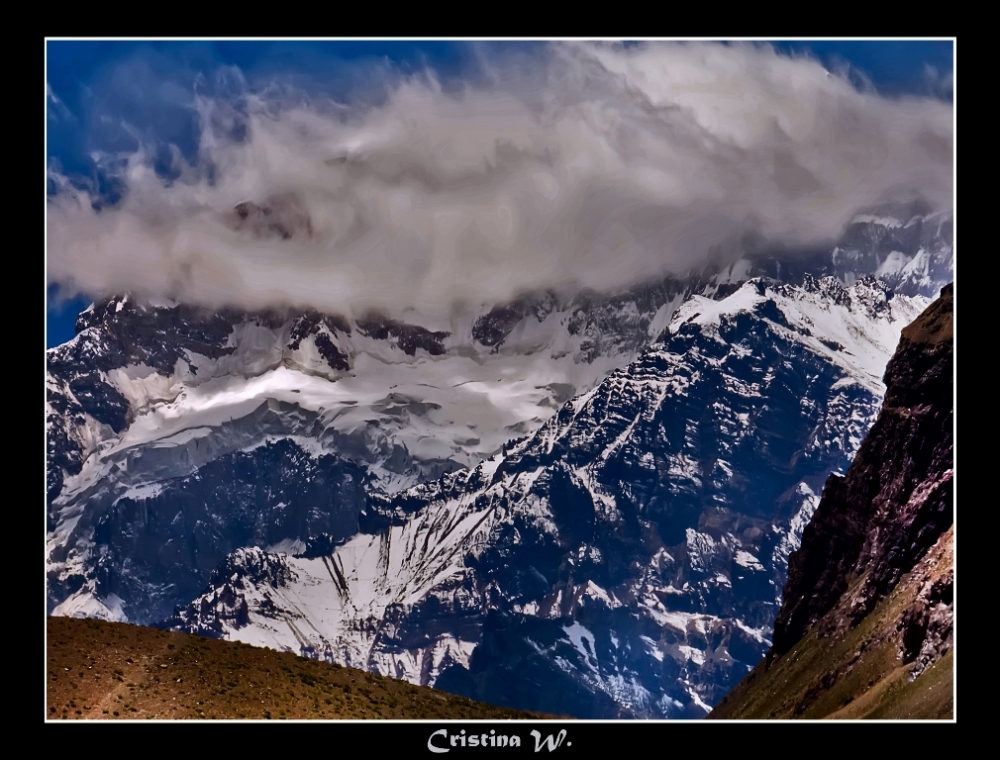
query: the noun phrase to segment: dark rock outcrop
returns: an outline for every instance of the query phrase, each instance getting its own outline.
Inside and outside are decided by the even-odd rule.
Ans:
[[[472,333],[474,338],[483,345],[494,347],[500,347],[513,328],[523,319],[523,313],[511,306],[496,306],[488,313],[478,318],[474,324]]]
[[[394,341],[396,345],[408,355],[415,356],[417,348],[423,349],[432,355],[441,355],[445,353],[443,341],[450,333],[443,331],[430,331],[423,327],[398,321],[378,313],[372,313],[357,322],[358,331],[376,340],[385,340]]]
[[[800,550],[791,555],[783,605],[775,624],[773,656],[787,652],[817,620],[835,606],[855,578],[865,575],[860,587],[853,591],[850,624],[860,621],[896,584],[902,575],[909,571],[953,521],[952,495],[953,465],[953,370],[952,329],[953,287],[949,285],[929,308],[903,332],[899,346],[885,372],[887,391],[881,412],[845,476],[831,475],[812,521],[804,531]]]
[[[240,592],[255,584],[266,583],[275,588],[281,588],[295,578],[294,571],[289,568],[283,555],[272,554],[255,547],[237,550],[230,555],[213,570],[210,579],[210,586],[214,591],[212,596],[201,599],[199,606],[178,607],[172,616],[157,626],[166,629],[181,629],[211,638],[221,638],[227,626],[240,628],[248,622],[248,605]]]
[[[953,714],[952,663],[954,593],[953,482],[953,285],[948,285],[928,308],[906,328],[883,376],[888,387],[882,410],[845,475],[831,475],[811,521],[803,532],[801,547],[790,556],[783,603],[775,624],[773,644],[766,657],[712,712],[709,718],[948,718]]]
[[[277,238],[288,240],[294,237],[312,237],[313,231],[312,220],[295,195],[281,195],[269,199],[261,205],[248,200],[234,206],[234,216],[229,220],[235,229],[246,231],[259,238]]]
[[[202,590],[214,569],[239,547],[284,544],[290,552],[306,548],[311,537],[327,534],[334,543],[358,532],[358,515],[365,501],[365,471],[360,466],[328,453],[315,458],[287,438],[247,451],[239,451],[213,460],[189,476],[166,480],[146,494],[139,493],[118,499],[97,521],[93,536],[98,558],[93,573],[98,593],[123,599],[132,620],[153,621],[169,616],[178,598],[191,598]]]

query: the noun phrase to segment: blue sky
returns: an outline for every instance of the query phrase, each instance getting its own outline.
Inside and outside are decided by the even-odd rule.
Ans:
[[[529,51],[542,43],[525,42],[469,43],[442,41],[258,41],[134,42],[48,41],[46,81],[52,97],[47,100],[47,151],[49,162],[77,181],[95,183],[107,199],[114,201],[115,189],[91,158],[95,151],[110,153],[136,148],[136,131],[161,143],[174,145],[189,159],[196,149],[198,125],[189,104],[194,89],[226,88],[226,79],[214,75],[227,67],[238,68],[249,84],[279,79],[307,91],[320,91],[342,102],[377,99],[386,74],[432,68],[446,89],[450,81],[473,79],[479,74],[477,46]],[[830,70],[850,69],[853,82],[890,97],[912,94],[951,98],[951,90],[944,85],[952,72],[953,44],[947,41],[785,41],[773,43],[783,53],[816,57]],[[63,300],[54,286],[48,288],[47,345],[58,345],[72,337],[75,318],[87,301],[79,299]]]

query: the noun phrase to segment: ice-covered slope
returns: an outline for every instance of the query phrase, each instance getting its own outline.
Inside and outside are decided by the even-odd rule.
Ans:
[[[446,469],[472,465],[498,450],[505,441],[536,427],[575,392],[590,388],[611,370],[631,360],[652,339],[658,314],[670,315],[686,293],[669,293],[658,287],[638,306],[635,296],[593,309],[604,324],[595,325],[579,305],[534,299],[531,315],[520,314],[501,339],[486,334],[490,315],[456,321],[444,332],[384,320],[416,335],[397,335],[368,321],[354,322],[317,315],[224,315],[134,304],[126,298],[109,300],[81,316],[80,335],[49,353],[50,439],[69,436],[76,471],[53,459],[51,498],[68,497],[108,474],[103,464],[128,458],[130,452],[154,448],[193,450],[207,443],[207,451],[191,462],[240,447],[246,441],[219,433],[231,422],[249,416],[268,400],[300,408],[309,428],[321,443],[364,459],[378,470],[388,491],[424,478],[419,463]],[[180,472],[188,462],[176,456]],[[200,334],[212,330],[211,343]],[[290,423],[288,433],[302,426]]]
[[[694,284],[667,281],[609,297],[586,296],[561,301],[552,294],[541,294],[434,329],[374,315],[355,320],[309,312],[212,313],[180,305],[151,305],[120,296],[94,305],[79,317],[77,337],[48,353],[49,598],[53,611],[152,622],[203,587],[217,561],[249,540],[265,546],[341,540],[357,531],[357,518],[367,492],[393,492],[475,463],[499,450],[506,441],[534,430],[573,394],[590,388],[645,347]],[[318,472],[329,496],[302,502],[298,482]],[[256,513],[255,527],[246,526],[243,514]],[[213,524],[211,535],[200,535],[201,526]]]
[[[209,588],[170,621],[176,627],[299,651],[468,694],[492,702],[585,716],[701,716],[766,652],[787,564],[829,472],[845,468],[880,406],[882,372],[903,328],[929,301],[895,294],[870,277],[846,289],[833,279],[806,279],[800,288],[750,281],[722,301],[693,297],[677,311],[659,343],[594,388],[567,401],[538,431],[476,467],[394,495],[371,498],[359,516],[362,532],[323,553],[240,550],[215,572]]]

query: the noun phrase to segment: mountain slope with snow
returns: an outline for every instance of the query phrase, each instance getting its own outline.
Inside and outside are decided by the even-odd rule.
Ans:
[[[695,530],[709,484],[730,483],[712,497],[728,508],[761,487],[762,530],[778,524],[770,565],[752,548],[728,548],[756,573],[758,564],[778,579],[815,506],[822,477],[781,480],[802,462],[823,462],[817,473],[845,466],[871,420],[882,389],[878,379],[908,294],[926,294],[951,271],[951,219],[899,211],[858,217],[834,250],[779,259],[760,254],[683,278],[648,282],[619,293],[536,293],[435,324],[410,316],[362,315],[353,318],[286,308],[253,313],[140,302],[125,295],[99,301],[78,317],[76,338],[47,352],[47,575],[50,612],[153,624],[202,593],[232,552],[245,548],[315,560],[360,534],[374,535],[440,497],[413,487],[470,468],[512,465],[506,456],[540,434],[524,462],[543,456],[542,501],[569,483],[609,515],[626,502],[657,513],[668,502],[676,512],[655,522],[674,546]],[[482,669],[469,693],[507,686],[482,659],[482,642],[507,630],[507,616],[480,598],[462,642],[480,642],[478,660],[468,660],[468,645],[448,644],[429,655],[426,680],[462,663]],[[561,694],[574,694],[576,714],[615,714],[637,686],[568,688],[560,667],[515,636]],[[687,330],[697,330],[704,345],[670,364],[634,367],[649,380],[644,386],[618,376],[670,326],[666,342],[678,345]],[[797,450],[796,465],[750,464],[735,457],[746,438],[778,461]],[[781,365],[770,347],[754,343],[754,331],[772,322],[790,345]],[[684,402],[687,386],[702,387],[712,377],[734,397]],[[777,295],[781,317],[742,284],[754,277]],[[784,416],[740,406],[765,387]],[[533,588],[530,552],[510,560],[518,583]],[[715,364],[701,365],[725,344],[733,346],[724,383]],[[669,406],[660,431],[631,407]],[[821,393],[829,374],[808,369],[818,360],[844,373]],[[535,625],[539,600],[527,600],[518,624]],[[550,470],[561,456],[574,465],[562,475]],[[613,393],[592,394],[606,380],[622,385]],[[845,286],[876,272],[882,283]],[[796,404],[773,382],[783,376]],[[807,446],[800,420],[814,421]],[[609,595],[596,578],[589,596]],[[764,623],[750,625],[756,647]],[[603,551],[597,565],[620,561]],[[696,443],[674,452],[690,432]],[[466,483],[453,496],[480,488]],[[551,568],[541,576],[554,589]]]
[[[359,513],[359,533],[324,552],[240,549],[215,571],[208,589],[169,621],[178,628],[296,651],[504,704],[589,717],[704,715],[766,652],[788,562],[829,472],[845,469],[878,410],[883,389],[879,378],[903,328],[923,309],[928,299],[898,295],[870,277],[846,288],[835,280],[806,277],[801,288],[752,280],[721,301],[692,297],[678,309],[658,342],[627,366],[567,402],[534,433],[478,465],[393,495],[373,495]]]
[[[339,540],[357,531],[357,518],[367,492],[390,493],[478,462],[496,452],[510,439],[535,429],[575,392],[592,387],[613,369],[633,359],[693,285],[668,281],[604,300],[566,301],[546,293],[518,303],[517,323],[505,323],[502,339],[489,332],[495,310],[466,316],[441,331],[372,314],[356,320],[310,312],[212,313],[183,306],[138,303],[125,296],[95,304],[78,318],[78,336],[48,353],[49,610],[153,623],[203,588],[215,563],[247,541],[267,547]],[[302,503],[297,481],[317,474],[326,485],[325,498]],[[275,467],[280,476],[241,486]],[[254,511],[258,528],[250,529],[241,513]],[[171,546],[151,554],[143,546]],[[323,516],[305,518],[310,509]]]
[[[951,718],[954,713],[953,673],[955,544],[954,539],[954,291],[951,285],[904,331],[883,376],[888,387],[881,412],[845,475],[828,479],[814,517],[803,534],[801,546],[790,559],[786,596],[775,622],[774,643],[764,660],[723,700],[711,718]]]

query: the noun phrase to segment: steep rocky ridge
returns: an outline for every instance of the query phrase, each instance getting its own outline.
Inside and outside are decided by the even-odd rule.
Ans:
[[[885,373],[887,391],[882,409],[845,476],[831,475],[811,522],[803,532],[801,548],[790,556],[784,603],[776,619],[773,644],[765,661],[718,706],[712,717],[820,717],[831,714],[883,715],[889,701],[912,717],[941,717],[951,709],[950,660],[936,670],[938,680],[928,686],[941,697],[932,704],[910,705],[890,684],[922,678],[950,651],[953,642],[954,580],[953,549],[954,492],[953,427],[953,285],[949,287],[905,330]],[[850,673],[864,669],[871,675],[867,683],[852,683]],[[851,638],[853,654],[843,651],[842,643]],[[835,704],[827,697],[836,692]]]

